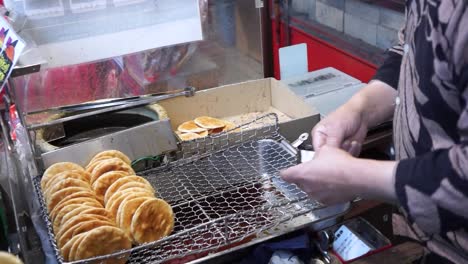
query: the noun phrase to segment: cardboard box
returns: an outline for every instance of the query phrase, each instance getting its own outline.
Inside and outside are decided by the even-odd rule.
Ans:
[[[278,114],[280,127],[280,133],[290,141],[295,140],[301,133],[310,132],[313,127],[319,120],[319,113],[311,106],[306,104],[303,100],[288,89],[286,85],[272,78],[258,80],[223,86],[197,92],[194,97],[177,97],[159,102],[166,110],[170,119],[172,128],[176,130],[178,125],[186,121],[192,120],[197,117],[205,115],[228,120],[238,125],[254,120],[259,117],[272,112]]]

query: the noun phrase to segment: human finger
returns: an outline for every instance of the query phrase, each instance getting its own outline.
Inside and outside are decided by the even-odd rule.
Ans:
[[[350,148],[349,152],[351,155],[356,157],[359,156],[360,153],[362,148],[362,144],[356,141],[353,141],[350,146]]]
[[[345,140],[341,146],[341,150],[342,149],[347,152],[349,152],[351,147],[351,142],[349,140]]]
[[[284,181],[298,185],[302,182],[301,176],[303,173],[304,168],[303,163],[286,169],[281,171],[280,172],[280,176]]]
[[[318,151],[324,144],[325,146],[327,136],[326,132],[326,128],[323,125],[319,124],[312,130],[312,143],[315,151]]]

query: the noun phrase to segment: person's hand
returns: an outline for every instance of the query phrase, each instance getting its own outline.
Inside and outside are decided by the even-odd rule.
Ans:
[[[353,164],[357,159],[353,157],[348,153],[340,149],[325,145],[317,151],[313,160],[287,169],[280,173],[281,177],[286,181],[295,184],[304,191],[312,198],[324,204],[329,205],[350,201],[360,195],[359,182],[356,182],[349,170]]]
[[[368,123],[360,109],[350,104],[345,104],[334,112],[329,115],[317,124],[312,131],[312,136],[314,149],[317,151],[324,146],[329,146],[342,149],[357,157],[361,151],[362,146],[368,130]]]

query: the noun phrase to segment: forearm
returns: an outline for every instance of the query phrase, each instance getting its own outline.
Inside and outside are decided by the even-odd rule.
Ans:
[[[352,185],[354,185],[359,196],[363,198],[369,199],[382,200],[393,203],[397,201],[396,196],[394,179],[397,162],[393,161],[382,161],[363,159],[353,158],[349,169],[346,169],[347,177]]]
[[[397,93],[395,89],[380,81],[373,81],[351,98],[345,105],[345,107],[350,107],[355,110],[359,111],[362,115],[369,128],[391,119],[393,115],[395,104],[395,100]]]

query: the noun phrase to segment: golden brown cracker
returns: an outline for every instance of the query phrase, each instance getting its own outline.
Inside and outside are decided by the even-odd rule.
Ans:
[[[85,233],[86,237],[87,238],[83,239],[79,245],[75,255],[75,260],[85,259],[98,256],[110,254],[118,251],[130,249],[131,247],[131,242],[119,228],[115,227],[106,226],[102,226],[94,229],[90,231]],[[103,263],[125,263],[126,258],[124,258],[119,260],[115,259],[109,260]]]
[[[84,202],[80,199],[75,199],[78,198],[90,198],[85,201],[87,201],[87,205],[92,205],[96,207],[102,207],[102,205],[95,199],[95,195],[90,191],[81,191],[74,193],[66,197],[56,205],[54,209],[48,214],[53,222],[58,213],[65,207],[71,204],[83,203]]]
[[[96,220],[101,220],[106,221],[105,219],[101,219],[96,215],[86,214],[88,215],[85,215],[79,214],[72,217],[65,222],[62,222],[62,225],[61,225],[56,233],[56,238],[58,242],[63,240],[64,239],[68,239],[64,237],[64,234],[71,235],[66,232],[75,226],[85,221]]]
[[[81,234],[81,235],[76,236],[70,239],[64,246],[60,248],[61,253],[65,261],[70,261],[69,255],[71,248],[75,242],[79,241],[77,240],[82,240],[85,236],[85,234]]]
[[[51,218],[51,220],[53,224],[53,231],[57,231],[61,225],[64,218],[65,217],[69,218],[71,216],[66,216],[70,213],[71,215],[75,215],[82,211],[86,208],[96,208],[94,202],[92,201],[84,201],[80,199],[80,201],[69,200],[74,203],[65,206],[58,212],[56,217],[52,220]]]
[[[196,139],[204,137],[196,133],[183,133],[178,135],[180,139],[180,140],[185,141],[190,141]]]
[[[50,212],[54,209],[57,204],[63,200],[65,200],[69,199],[69,196],[75,193],[77,193],[83,191],[89,191],[89,189],[81,187],[68,187],[52,194],[51,195],[47,200],[47,196],[46,198],[46,202],[48,211]]]
[[[206,131],[206,129],[199,126],[193,121],[188,121],[183,123],[178,126],[177,131],[184,133],[200,133]]]
[[[144,189],[138,188],[132,188],[117,192],[109,199],[109,203],[107,204],[106,205],[106,209],[110,212],[114,219],[116,218],[118,209],[120,205],[123,200],[130,197],[134,198],[141,197],[149,197],[153,198],[154,196],[152,193]]]
[[[225,127],[223,128],[223,132],[229,131],[235,129],[236,127],[237,126],[233,123],[229,121],[223,120],[225,124]]]
[[[95,184],[93,183],[102,175],[107,172],[114,171],[121,171],[125,172],[129,175],[134,175],[135,173],[133,169],[130,166],[120,159],[116,158],[112,158],[112,159],[105,160],[100,162],[93,170],[91,174],[91,184]]]
[[[70,171],[66,171],[58,174],[50,180],[47,183],[43,189],[44,192],[51,186],[58,182],[59,181],[66,179],[74,179],[81,180],[89,184],[90,180],[90,174],[85,172],[85,171],[72,170]]]
[[[51,221],[53,226],[53,230],[56,231],[58,228],[63,218],[63,216],[79,207],[83,206],[82,205],[81,203],[79,204],[71,204],[61,208],[54,219],[51,218]]]
[[[84,221],[79,223],[67,230],[61,235],[60,240],[57,241],[57,245],[60,247],[66,244],[71,238],[75,236],[89,231],[100,226],[115,226],[114,224],[109,221],[100,219],[96,220],[90,220]],[[70,257],[74,256],[70,253]]]
[[[99,200],[104,200],[104,196],[106,192],[110,185],[111,185],[116,181],[121,178],[128,176],[129,175],[124,172],[120,171],[112,171],[105,173],[98,178],[94,183],[92,186],[92,188]]]
[[[223,128],[225,127],[225,122],[222,120],[216,118],[205,116],[200,116],[202,117],[197,117],[194,121],[198,126],[209,130]]]
[[[142,177],[134,175],[130,175],[132,176],[129,176],[119,179],[112,184],[107,190],[104,197],[104,202],[107,203],[108,199],[124,184],[130,182],[138,182],[146,184],[150,186],[152,185],[147,181],[147,180]]]
[[[224,128],[217,128],[215,129],[210,129],[208,132],[209,135],[216,134],[223,132]]]
[[[96,159],[90,162],[86,167],[86,172],[91,173],[98,164],[99,166],[99,163],[105,160],[112,159],[115,157],[105,156]]]
[[[129,157],[120,151],[116,150],[105,150],[107,151],[103,151],[97,154],[91,159],[90,163],[97,159],[101,158],[102,157],[111,157],[118,158],[122,160],[129,165],[131,164],[131,161]]]
[[[111,220],[112,218],[112,216],[108,210],[104,208],[87,208],[82,211],[82,214],[86,214],[99,215]]]
[[[142,188],[147,190],[154,194],[155,192],[154,188],[152,186],[145,183],[139,182],[129,182],[124,184],[117,189],[117,191],[119,191],[131,188]]]
[[[68,187],[81,187],[91,189],[91,186],[87,183],[81,180],[75,179],[69,178],[71,179],[65,179],[57,182],[53,185],[46,189],[44,193],[44,197],[47,199],[52,194]]]
[[[142,203],[138,208],[133,216],[131,224],[131,233],[133,238],[136,243],[141,244],[158,240],[165,236],[169,235],[172,231],[174,226],[174,215],[171,206],[163,200],[155,198],[154,199],[150,199]]]
[[[129,197],[125,199],[124,199],[120,205],[117,212],[116,217],[116,222],[118,227],[122,229],[127,236],[133,240],[130,229],[133,215],[141,204],[149,199],[153,199],[150,197],[139,197],[135,198],[133,197]]]
[[[77,239],[72,245],[69,252],[69,261],[73,261],[75,260],[76,252],[81,242],[86,236],[82,235],[84,236],[78,236],[81,237]],[[79,235],[86,233],[84,232]]]
[[[58,174],[65,171],[73,171],[71,170],[85,171],[82,167],[77,164],[69,162],[60,162],[52,165],[48,168],[45,171],[41,180],[41,188],[44,189],[46,184],[50,180]]]
[[[111,218],[111,215],[103,208],[94,207],[86,204],[87,202],[88,201],[83,201],[81,205],[83,205],[81,207],[77,207],[69,212],[63,216],[60,222],[57,222],[57,228],[53,230],[59,230],[61,226],[65,223],[70,219],[76,216],[81,214],[94,215],[99,215],[107,217],[105,218],[106,220]]]
[[[205,137],[209,135],[209,131],[207,129],[206,131],[198,133],[197,134],[202,137]]]

